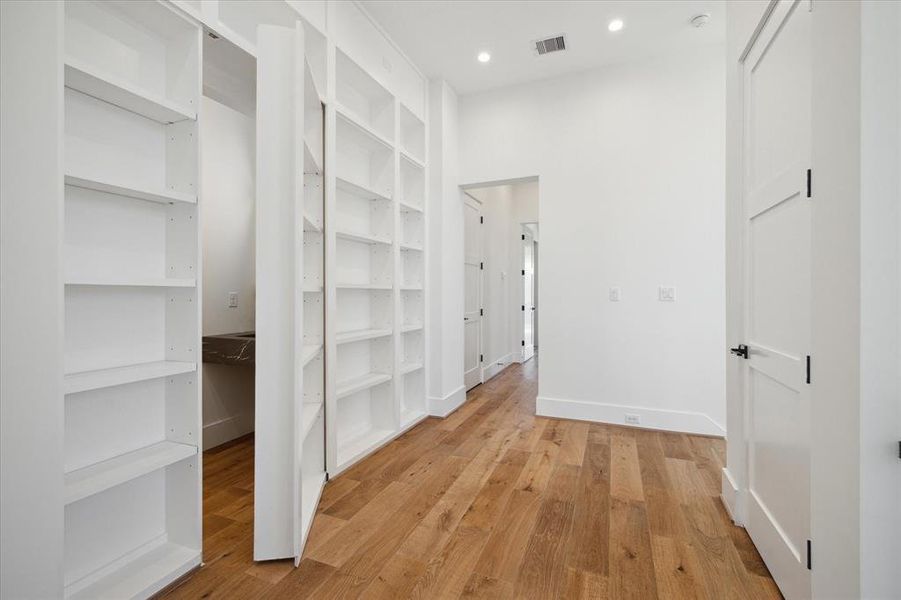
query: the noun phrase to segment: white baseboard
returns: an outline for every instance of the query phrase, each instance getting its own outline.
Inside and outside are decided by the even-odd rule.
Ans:
[[[429,414],[433,416],[444,418],[463,404],[466,400],[466,394],[464,386],[461,386],[444,397],[428,397]]]
[[[704,435],[725,436],[725,430],[709,417],[701,413],[682,411],[677,411],[571,400],[543,397],[538,396],[536,404],[536,415],[561,418],[599,422],[626,426],[625,418],[626,414],[639,415],[640,421],[637,427]]]
[[[254,420],[253,415],[238,414],[203,426],[203,450],[210,449],[250,433],[254,431]]]
[[[509,353],[509,354],[487,363],[487,366],[483,367],[482,372],[482,381],[486,382],[495,376],[514,361],[515,357],[515,353]]]
[[[733,477],[727,468],[722,468],[721,499],[734,524],[740,526],[744,526],[744,512],[742,504],[742,497]]]

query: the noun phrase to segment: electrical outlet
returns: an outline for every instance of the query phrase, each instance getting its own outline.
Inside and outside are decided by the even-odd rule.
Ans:
[[[675,288],[670,286],[658,286],[658,300],[662,302],[675,302]]]
[[[637,414],[625,414],[625,423],[632,425],[640,425],[640,416]]]
[[[229,308],[238,308],[238,292],[229,292],[227,300]]]
[[[609,301],[616,302],[620,301],[621,293],[621,287],[609,287]]]

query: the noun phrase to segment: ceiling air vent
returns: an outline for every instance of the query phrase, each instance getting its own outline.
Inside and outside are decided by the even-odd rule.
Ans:
[[[534,41],[534,51],[539,55],[565,50],[566,46],[564,36],[565,35],[562,34],[539,40]]]

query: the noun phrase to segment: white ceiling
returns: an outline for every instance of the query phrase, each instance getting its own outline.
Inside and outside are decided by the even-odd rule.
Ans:
[[[497,0],[363,0],[362,4],[427,76],[444,78],[462,95],[648,57],[678,52],[694,46],[723,42],[724,38],[724,0],[501,1]],[[566,35],[567,50],[538,57],[532,50],[532,41],[562,33]],[[692,16],[709,13],[712,18],[706,27],[698,29],[688,24]],[[625,26],[619,33],[608,33],[607,24],[613,18],[623,19]],[[482,49],[490,52],[492,58],[488,64],[479,63],[475,57]]]

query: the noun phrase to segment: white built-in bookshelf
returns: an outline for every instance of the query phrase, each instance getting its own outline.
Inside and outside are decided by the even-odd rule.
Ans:
[[[376,74],[358,45],[341,43],[356,38],[303,16],[314,4],[274,1],[87,0],[65,2],[64,256],[65,364],[65,503],[64,596],[71,598],[147,598],[201,563],[201,354],[200,123],[204,34],[224,39],[261,64],[267,24],[295,30],[296,47],[269,55],[272,66],[293,50],[294,123],[293,292],[289,322],[294,370],[291,447],[267,448],[270,457],[290,456],[272,479],[284,483],[255,491],[279,505],[277,517],[258,528],[272,550],[260,558],[286,557],[280,524],[293,531],[293,556],[300,557],[325,482],[425,418],[426,172],[425,79],[396,54],[394,75]],[[363,9],[353,3],[323,5],[331,20],[369,27],[349,13]],[[270,119],[256,140],[270,151],[284,141],[278,124]],[[250,99],[286,92],[280,82],[263,92],[258,79]]]
[[[200,374],[200,250],[198,214],[198,112],[200,92],[201,28],[163,3],[114,1],[65,3],[64,260],[65,431],[64,594],[66,598],[125,598],[149,596],[201,563]]]
[[[302,278],[299,291],[302,298],[301,343],[299,368],[302,372],[302,407],[296,443],[300,446],[299,463],[295,468],[299,479],[299,508],[300,520],[295,559],[299,560],[315,514],[319,498],[326,481],[325,434],[325,265],[324,261],[326,225],[324,218],[325,192],[323,175],[324,153],[324,112],[320,90],[325,82],[319,83],[313,67],[315,56],[324,56],[324,41],[308,26],[303,63],[303,131],[297,133],[303,142],[302,159],[297,167],[302,170],[303,183],[302,196],[299,200],[302,207]],[[317,48],[313,53],[307,48]]]
[[[335,163],[325,171],[333,183],[326,207],[333,216],[330,232],[332,253],[327,258],[329,296],[334,301],[333,311],[328,311],[329,333],[327,344],[334,344],[334,363],[327,372],[331,421],[328,428],[335,450],[329,457],[329,474],[337,474],[386,443],[426,416],[424,367],[425,123],[338,46],[334,56],[333,106],[334,136],[326,139]]]

